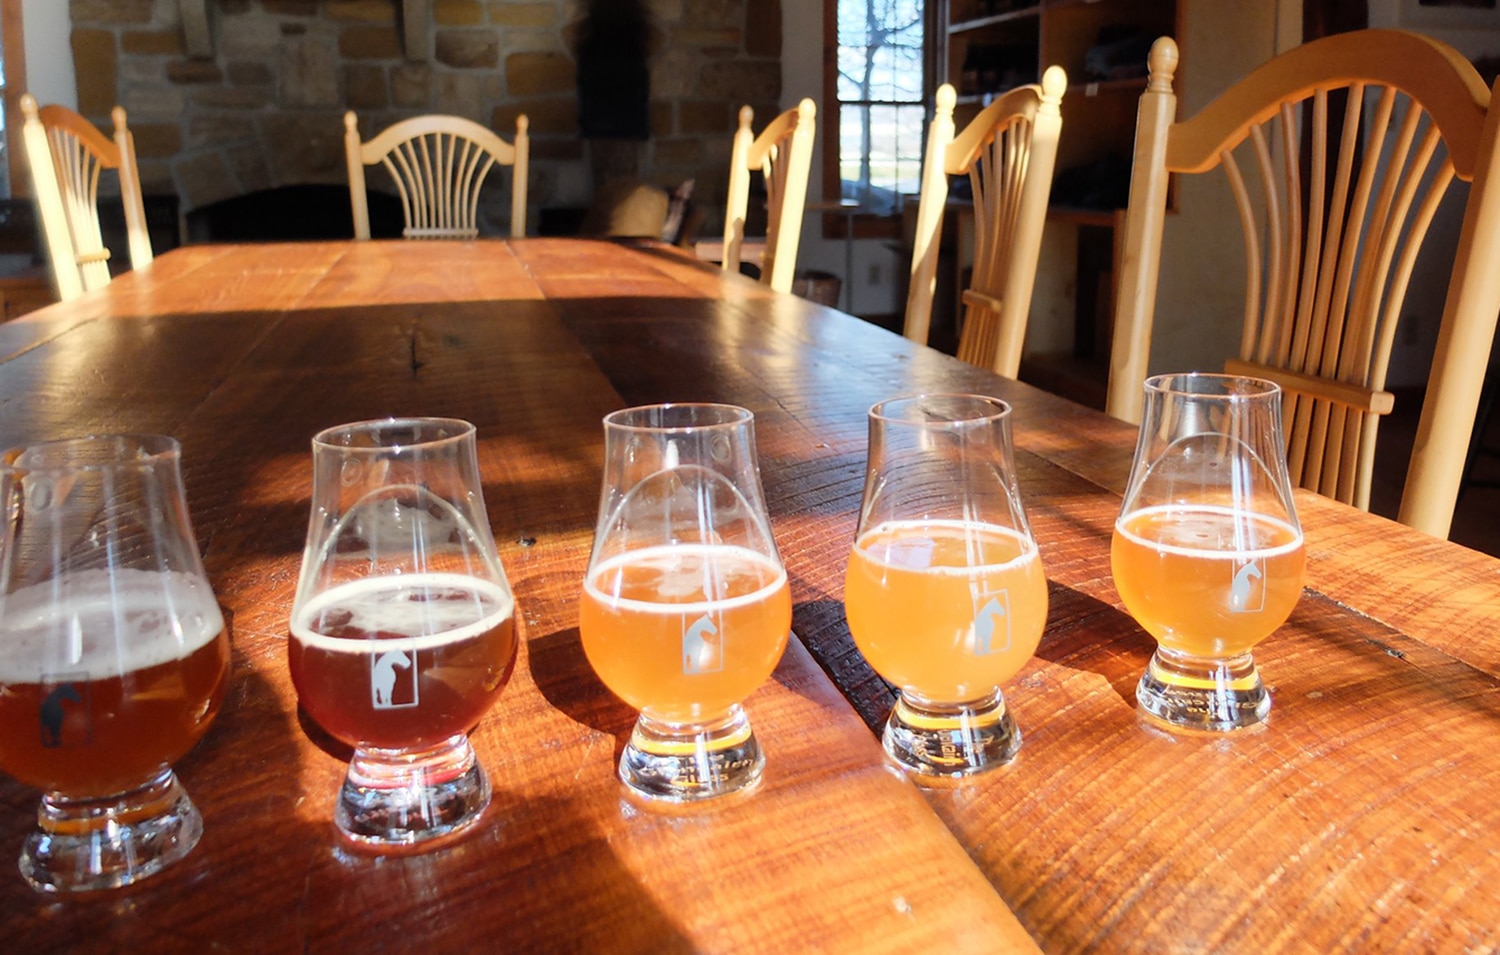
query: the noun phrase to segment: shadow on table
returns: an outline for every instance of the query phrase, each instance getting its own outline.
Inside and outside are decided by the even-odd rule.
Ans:
[[[1049,579],[1049,614],[1037,657],[1060,666],[1093,673],[1104,678],[1125,703],[1134,708],[1136,686],[1156,646],[1155,642],[1129,615],[1110,604]]]
[[[595,674],[582,648],[579,628],[573,627],[530,639],[527,644],[527,656],[532,680],[549,703],[572,719],[614,739],[614,756],[617,760],[630,738],[638,714],[605,687]]]

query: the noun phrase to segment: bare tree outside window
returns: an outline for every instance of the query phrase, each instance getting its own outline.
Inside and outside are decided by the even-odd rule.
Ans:
[[[842,197],[857,200],[868,212],[887,213],[899,211],[901,195],[919,191],[925,92],[923,85],[923,0],[838,0],[837,94],[840,120],[839,159]]]

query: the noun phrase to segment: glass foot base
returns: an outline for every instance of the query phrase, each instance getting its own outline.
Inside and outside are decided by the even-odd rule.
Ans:
[[[186,856],[198,842],[204,829],[201,816],[170,768],[142,788],[117,796],[93,800],[72,800],[55,793],[44,794],[38,814],[38,828],[26,841],[19,862],[20,873],[35,889],[45,892],[69,892],[108,889],[129,885],[154,874]]]
[[[1267,717],[1271,701],[1249,652],[1226,660],[1211,660],[1193,657],[1158,648],[1138,684],[1136,698],[1141,709],[1151,717],[1175,727],[1223,732],[1255,725]]]
[[[749,789],[760,781],[766,761],[742,708],[735,706],[725,720],[704,724],[677,724],[658,721],[641,714],[619,761],[619,777],[632,792],[648,799],[679,803],[695,802]]]
[[[936,704],[920,700],[902,692],[889,717],[883,736],[884,749],[902,767],[924,776],[963,777],[1003,765],[1013,759],[1021,746],[1021,734],[1009,713],[1002,694],[997,690],[990,697],[965,704]]]
[[[465,735],[459,735],[430,750],[415,752],[357,747],[334,810],[334,821],[340,831],[357,843],[374,846],[411,845],[454,834],[476,822],[491,800],[491,786]]]

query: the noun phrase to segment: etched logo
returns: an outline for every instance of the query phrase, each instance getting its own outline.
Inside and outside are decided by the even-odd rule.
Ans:
[[[720,672],[724,667],[724,657],[719,625],[712,618],[711,614],[706,613],[689,623],[685,617],[682,641],[682,672],[687,675]]]
[[[1011,628],[1008,589],[987,592],[972,591],[973,602],[975,607],[972,625],[973,641],[973,652],[980,656],[1007,651],[1011,646]]]
[[[419,703],[418,684],[415,655],[399,650],[390,650],[380,655],[371,654],[371,684],[373,709],[380,710],[416,707]]]
[[[1261,559],[1251,558],[1237,568],[1234,573],[1231,585],[1230,598],[1230,613],[1254,613],[1264,610],[1265,598],[1264,573]]]
[[[39,706],[39,732],[41,746],[45,748],[71,748],[89,746],[92,741],[92,716],[89,686],[86,673],[67,673],[63,674],[43,675],[41,683],[44,695]]]

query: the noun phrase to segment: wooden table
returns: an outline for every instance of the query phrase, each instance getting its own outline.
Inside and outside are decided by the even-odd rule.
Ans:
[[[875,327],[654,247],[529,238],[510,242],[321,244],[183,248],[89,296],[0,326],[0,446],[100,430],[164,431],[182,439],[189,502],[214,588],[232,618],[235,653],[230,699],[206,738],[178,770],[206,817],[204,841],[183,864],[135,888],[93,899],[45,899],[0,870],[0,936],[6,950],[445,951],[1011,951],[1339,951],[1476,951],[1500,947],[1500,700],[1500,562],[1306,494],[1298,499],[1309,542],[1308,590],[1290,622],[1256,652],[1275,702],[1266,727],[1230,736],[1174,737],[1148,728],[1135,714],[1132,689],[1153,644],[1121,609],[1109,577],[1108,542],[1134,439],[1133,428],[1026,386],[983,373]],[[433,853],[376,859],[340,847],[329,820],[344,755],[318,744],[299,718],[283,649],[310,493],[309,436],[328,424],[388,414],[456,414],[477,424],[489,514],[518,600],[524,649],[514,679],[472,738],[497,790],[494,808],[469,839]],[[634,716],[593,678],[578,644],[576,602],[597,504],[603,413],[621,405],[666,400],[728,400],[753,409],[773,523],[793,585],[795,636],[777,673],[746,705],[769,757],[766,785],[749,800],[683,816],[644,811],[622,798],[612,767]],[[861,490],[867,406],[894,393],[981,390],[1013,402],[1022,488],[1051,582],[1051,615],[1039,655],[1006,690],[1027,740],[1015,764],[961,785],[920,789],[884,765],[875,733],[892,696],[854,650],[841,612],[842,575]],[[13,855],[32,821],[36,792],[0,783],[0,849]]]

